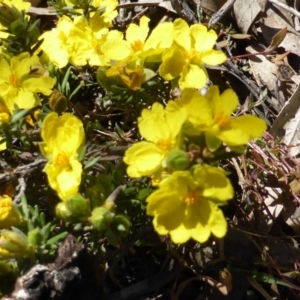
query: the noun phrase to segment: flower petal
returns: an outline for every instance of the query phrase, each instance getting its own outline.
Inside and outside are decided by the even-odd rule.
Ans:
[[[223,52],[215,50],[211,50],[206,52],[205,52],[201,55],[201,59],[202,63],[212,66],[216,66],[221,64],[225,62],[227,59],[226,55]]]
[[[230,124],[230,128],[222,130],[218,136],[218,137],[229,145],[244,145],[248,143],[251,139],[261,137],[263,133],[267,128],[265,121],[255,116],[251,115],[245,115],[231,120]]]
[[[141,141],[143,142],[136,143],[125,152],[124,162],[129,165],[127,169],[127,173],[130,177],[134,178],[138,178],[138,177],[150,175],[156,172],[161,166],[162,162],[165,157],[165,153],[154,144],[145,141]]]
[[[203,88],[206,83],[208,79],[208,76],[205,67],[200,65],[190,64],[185,64],[183,68],[180,79],[179,80],[179,86],[182,90],[188,88],[196,88],[198,89]]]
[[[165,111],[163,107],[160,103],[155,102],[150,110],[146,109],[142,110],[142,116],[138,118],[138,126],[140,133],[146,140],[151,142],[158,143],[161,141],[171,141],[173,138],[173,128],[170,128],[166,120]]]
[[[226,115],[226,116],[230,116],[235,109],[236,109],[239,102],[238,98],[236,94],[232,89],[229,89],[225,90],[220,96],[218,86],[211,86],[211,88],[209,89],[207,97],[211,98],[211,102],[213,114],[215,116],[220,113]]]
[[[205,165],[194,168],[193,178],[198,181],[200,186],[202,186],[202,193],[203,197],[207,198],[211,198],[223,201],[229,200],[233,198],[234,192],[233,188],[229,180],[226,176],[225,170],[219,168],[208,166],[210,165]]]
[[[59,197],[63,200],[67,200],[71,196],[75,195],[78,191],[79,186],[81,181],[82,167],[79,161],[70,159],[68,166],[65,166],[54,164],[54,160],[47,163],[44,170],[46,173],[48,178],[49,184],[53,189],[57,191]]]
[[[185,62],[185,57],[183,53],[178,47],[174,46],[165,51],[162,56],[162,63],[159,68],[159,75],[165,79],[166,80],[171,80],[179,76],[183,69]]]
[[[190,27],[191,36],[193,37],[193,38],[195,42],[195,49],[200,52],[203,52],[210,51],[214,46],[218,37],[215,31],[211,30],[207,31],[207,27],[203,25],[199,24],[195,24]]]
[[[148,35],[149,29],[148,23],[150,22],[150,19],[145,16],[143,16],[140,20],[140,24],[139,26],[133,23],[130,24],[126,32],[126,39],[130,44],[134,44],[137,41],[141,41],[139,42],[144,43]]]

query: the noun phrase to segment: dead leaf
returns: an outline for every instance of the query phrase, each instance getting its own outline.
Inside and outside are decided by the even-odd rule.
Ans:
[[[231,34],[230,36],[234,39],[247,39],[251,38],[251,35],[249,34],[242,34],[236,33],[238,34]]]
[[[255,20],[257,20],[262,13],[262,9],[260,5],[255,1],[254,0],[245,2],[244,0],[236,0],[235,4],[234,5],[234,13],[239,29],[244,33],[248,33],[251,27]]]
[[[281,137],[283,142],[287,145],[300,145],[300,109],[299,103],[300,93],[300,87],[299,85],[294,93],[287,102],[285,106],[281,111],[274,122],[269,132],[274,136]],[[291,155],[295,156],[300,153],[300,146],[290,147],[289,150]]]

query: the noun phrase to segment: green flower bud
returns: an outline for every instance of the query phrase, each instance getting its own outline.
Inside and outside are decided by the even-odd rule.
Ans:
[[[65,202],[60,202],[56,205],[55,210],[55,214],[56,212],[57,217],[67,222],[71,222],[76,221],[72,215],[71,211],[68,209]]]
[[[76,194],[65,201],[65,203],[67,207],[67,209],[71,212],[72,216],[77,218],[77,220],[83,220],[87,218],[90,214],[91,213],[89,201],[79,194]]]
[[[28,242],[33,245],[36,246],[41,245],[43,241],[43,236],[41,232],[38,228],[36,228],[28,232]]]
[[[0,8],[0,22],[3,26],[7,28],[15,21],[19,19],[20,15],[20,14],[16,8],[15,7],[11,7],[6,4],[2,2]]]
[[[167,168],[168,166],[174,170],[178,170],[178,171],[187,169],[190,163],[190,159],[188,153],[185,152],[185,151],[178,149],[174,149],[170,151],[166,159]]]
[[[103,206],[102,207],[98,207],[93,210],[92,213],[91,217],[88,219],[95,229],[101,231],[106,229],[110,224],[113,218],[113,213],[110,212],[109,209]]]
[[[2,281],[9,278],[13,278],[18,275],[18,269],[16,261],[14,261],[0,260],[0,275],[1,281]],[[0,290],[1,291],[2,291],[1,287]]]
[[[113,233],[118,236],[125,236],[128,234],[131,224],[130,220],[126,216],[122,215],[117,215],[113,220],[110,226],[110,228]]]
[[[1,233],[0,238],[0,259],[16,258],[21,257],[32,257],[32,256],[34,252],[34,248],[30,244],[28,241],[27,237],[23,234],[12,231],[7,230],[3,230]]]
[[[62,93],[57,90],[54,90],[51,95],[49,99],[49,105],[51,109],[55,112],[59,114],[63,113],[66,109],[68,105],[68,102],[66,98]]]

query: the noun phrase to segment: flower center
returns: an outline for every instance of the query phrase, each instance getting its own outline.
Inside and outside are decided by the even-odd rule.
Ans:
[[[214,123],[218,125],[222,128],[222,127],[226,127],[230,122],[231,120],[230,116],[226,115],[223,113],[219,113],[214,116]]]
[[[12,86],[17,87],[19,87],[19,82],[20,84],[19,80],[15,74],[11,74],[9,78],[9,82]]]
[[[156,145],[161,149],[165,151],[170,151],[168,150],[172,149],[172,143],[168,140],[160,140]]]
[[[99,52],[100,47],[99,49],[99,43],[97,38],[93,37],[91,40],[91,44],[93,49],[95,49],[96,52]]]
[[[190,62],[194,60],[197,56],[198,55],[198,51],[196,49],[192,49],[186,53],[188,61],[190,61]]]
[[[136,40],[135,42],[131,44],[131,47],[134,52],[142,51],[143,49],[143,44],[140,40]]]
[[[61,40],[62,43],[65,43],[67,39],[67,38],[64,32],[62,31],[61,30],[58,34],[58,39]]]
[[[65,154],[61,153],[57,155],[54,160],[54,164],[59,165],[66,167],[70,165],[69,160],[69,159]]]
[[[194,191],[190,192],[186,197],[185,196],[183,200],[186,204],[190,205],[197,204],[198,200],[198,193],[197,191]]]

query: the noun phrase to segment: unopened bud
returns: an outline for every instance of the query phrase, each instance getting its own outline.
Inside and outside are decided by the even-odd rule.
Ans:
[[[20,15],[20,14],[16,8],[15,7],[11,7],[6,4],[3,2],[2,1],[0,8],[0,22],[3,26],[7,28],[15,21],[19,19]]]
[[[166,163],[168,167],[172,168],[174,170],[178,170],[178,171],[187,169],[190,163],[190,159],[188,153],[185,152],[185,151],[178,149],[174,149],[170,151],[166,159]]]
[[[72,213],[70,211],[67,207],[65,202],[60,202],[56,205],[55,210],[56,216],[60,219],[65,220],[63,221],[70,222],[75,221],[73,217],[72,218]]]
[[[131,224],[131,223],[127,217],[123,215],[117,215],[113,220],[110,226],[111,231],[116,235],[119,236],[125,236],[128,234]]]
[[[79,220],[83,219],[90,215],[91,211],[90,210],[90,205],[89,201],[79,194],[76,194],[65,201],[65,203],[68,209],[71,213],[73,217],[77,218]]]
[[[38,228],[36,228],[28,232],[28,242],[33,245],[36,246],[41,245],[41,244],[43,240],[43,236],[41,232]]]
[[[103,207],[98,207],[93,210],[92,213],[91,217],[89,218],[89,222],[92,224],[95,229],[101,231],[107,229],[107,228],[110,224],[113,218],[113,213],[110,212],[106,207],[102,206]]]
[[[1,233],[0,238],[0,259],[5,259],[21,257],[30,257],[32,256],[34,251],[32,246],[29,243],[27,237],[23,234],[12,231],[7,230],[3,230]]]
[[[62,93],[57,90],[54,90],[51,95],[49,99],[49,105],[51,109],[55,112],[59,114],[63,113],[66,109],[68,105],[68,102],[66,98]]]

